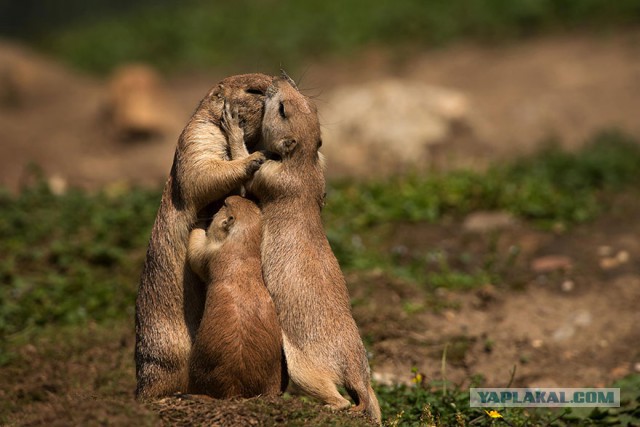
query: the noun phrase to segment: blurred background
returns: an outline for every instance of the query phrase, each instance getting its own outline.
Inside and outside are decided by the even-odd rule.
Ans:
[[[0,423],[37,425],[61,419],[66,423],[167,423],[167,409],[133,404],[133,302],[149,235],[180,131],[207,90],[227,75],[254,72],[277,74],[282,67],[319,106],[329,183],[325,220],[328,237],[347,275],[355,316],[366,343],[386,419],[410,424],[429,419],[425,404],[441,422],[490,423],[481,412],[463,405],[469,384],[573,387],[619,385],[628,399],[620,410],[544,414],[512,409],[504,415],[514,426],[526,423],[640,423],[636,401],[640,388],[640,223],[640,0],[462,0],[344,1],[242,0],[236,1],[0,0],[0,383],[9,384],[0,393]],[[252,407],[245,411],[265,423],[269,416]],[[171,417],[187,417],[185,409],[175,403]],[[81,394],[100,397],[91,401],[71,399]],[[71,401],[77,412],[65,412]],[[196,410],[189,417],[206,416]]]
[[[634,30],[640,15],[640,6],[635,0],[537,1],[403,1],[398,3],[358,1],[343,2],[246,0],[235,2],[186,1],[66,1],[1,2],[0,93],[2,112],[0,157],[5,158],[0,178],[5,185],[16,189],[28,161],[35,161],[55,182],[91,187],[120,179],[153,186],[165,178],[177,136],[205,91],[225,75],[252,72],[278,73],[284,67],[320,105],[330,176],[366,176],[393,173],[403,170],[485,165],[488,160],[533,152],[542,142],[555,139],[564,146],[574,149],[602,128],[614,127],[635,135],[639,133],[638,106],[638,33]]]

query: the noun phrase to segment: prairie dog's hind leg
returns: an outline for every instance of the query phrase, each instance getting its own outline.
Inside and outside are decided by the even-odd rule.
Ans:
[[[326,407],[332,410],[342,410],[352,407],[351,402],[341,395],[336,386],[329,378],[324,378],[314,386],[314,390],[306,390],[311,394],[323,401]]]
[[[336,385],[328,376],[316,373],[310,373],[310,376],[303,379],[299,377],[295,378],[291,375],[292,380],[305,392],[321,401],[328,408],[332,410],[343,410],[351,407],[351,402],[341,395]]]
[[[301,350],[290,345],[287,341],[286,335],[283,335],[284,345],[284,350],[290,379],[306,393],[318,399],[328,407],[334,410],[342,410],[350,407],[351,403],[339,393],[335,382],[336,376],[329,371],[322,370],[317,364],[307,358]]]

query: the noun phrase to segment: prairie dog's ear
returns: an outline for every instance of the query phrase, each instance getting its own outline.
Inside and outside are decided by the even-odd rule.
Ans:
[[[222,225],[225,230],[227,231],[231,228],[234,223],[235,219],[234,216],[230,215],[226,217],[226,219],[222,221]]]
[[[283,154],[288,154],[292,152],[296,146],[298,142],[294,139],[286,139],[282,141],[282,148]]]

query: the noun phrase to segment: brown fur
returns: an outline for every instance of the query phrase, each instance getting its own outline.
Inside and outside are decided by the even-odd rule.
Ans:
[[[370,373],[364,347],[351,311],[349,297],[343,275],[327,240],[320,217],[325,185],[322,162],[318,149],[321,144],[320,129],[315,106],[292,85],[287,77],[275,81],[267,93],[263,123],[263,141],[265,148],[281,156],[281,161],[268,160],[254,176],[251,190],[259,199],[263,213],[262,263],[265,282],[276,306],[283,333],[283,343],[290,379],[307,392],[336,409],[349,407],[350,403],[338,391],[336,385],[343,385],[358,405],[353,409],[364,411],[376,421],[380,423],[380,411],[377,399],[370,385]]]
[[[265,158],[261,153],[248,154],[244,147],[232,150],[233,140],[238,135],[244,135],[250,150],[259,142],[263,107],[264,92],[272,81],[272,77],[256,74],[228,77],[211,90],[201,102],[179,138],[171,172],[163,193],[159,210],[153,227],[136,301],[136,347],[135,354],[137,383],[136,396],[143,399],[160,397],[187,390],[190,351],[203,312],[205,295],[203,282],[186,266],[187,243],[190,231],[197,219],[199,212],[213,202],[224,199],[229,193],[236,192],[244,182],[252,176]],[[234,123],[235,136],[228,142],[220,127],[224,102],[238,112],[242,123]],[[227,121],[237,121],[239,117],[228,117]],[[246,158],[233,157],[238,152]]]
[[[217,398],[248,397],[279,394],[282,386],[282,336],[274,305],[262,279],[260,246],[261,242],[261,213],[255,203],[237,196],[231,196],[225,200],[225,204],[215,216],[207,232],[197,227],[191,233],[188,251],[188,260],[191,267],[208,285],[204,314],[193,346],[190,363],[189,393],[208,395]]]

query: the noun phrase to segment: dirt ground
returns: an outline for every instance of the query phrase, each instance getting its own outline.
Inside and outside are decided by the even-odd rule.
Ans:
[[[436,292],[436,297],[428,297],[404,283],[376,276],[351,278],[355,284],[352,295],[364,304],[355,306],[356,317],[365,335],[371,335],[375,377],[382,382],[409,382],[414,366],[429,380],[442,380],[441,363],[443,351],[447,348],[445,378],[459,384],[468,385],[472,375],[481,374],[490,386],[505,386],[510,380],[511,371],[515,366],[514,386],[578,387],[587,385],[602,387],[632,372],[640,372],[640,261],[637,257],[640,246],[640,224],[635,220],[640,212],[637,195],[619,197],[612,201],[610,211],[594,223],[561,233],[538,231],[522,223],[498,232],[485,233],[461,232],[462,224],[438,225],[406,225],[393,230],[392,242],[404,245],[407,254],[439,250],[453,259],[463,256],[472,263],[486,263],[489,257],[497,260],[505,282],[497,286],[488,284],[474,291],[460,292]],[[507,262],[516,247],[519,254]]]
[[[375,380],[383,383],[410,382],[414,366],[429,380],[445,378],[465,386],[473,375],[481,374],[490,386],[506,386],[515,367],[513,386],[603,386],[640,369],[640,200],[636,193],[611,200],[606,213],[598,221],[566,231],[544,232],[517,222],[496,233],[461,232],[462,222],[451,220],[439,225],[405,224],[391,229],[389,251],[402,247],[402,253],[418,254],[437,249],[457,258],[464,256],[479,264],[492,252],[498,259],[509,259],[515,247],[519,252],[512,264],[503,266],[509,284],[491,284],[474,291],[437,291],[433,294],[375,271],[348,277],[356,319],[370,347]],[[302,86],[327,88],[387,76],[411,78],[460,90],[474,101],[476,121],[493,157],[531,152],[542,137],[556,135],[571,149],[599,128],[615,127],[640,137],[640,32],[593,37],[571,36],[540,39],[498,47],[457,46],[400,60],[392,54],[367,53],[348,63],[338,60],[308,67]],[[70,185],[94,188],[120,181],[155,186],[167,179],[179,126],[162,137],[133,143],[118,141],[102,119],[106,92],[104,81],[77,74],[20,48],[2,42],[0,56],[27,59],[31,65],[22,101],[0,107],[0,185],[16,190],[25,181],[25,165],[32,162],[41,166],[46,176]],[[133,327],[131,322],[113,327],[92,326],[74,338],[59,338],[68,347],[58,348],[55,343],[21,346],[22,365],[0,372],[0,401],[14,406],[12,425],[99,425],[137,420],[146,426],[158,423],[157,412],[167,424],[181,418],[175,411],[188,411],[189,403],[170,402],[152,409],[130,402],[135,381],[133,371]],[[197,75],[169,77],[165,88],[180,122],[184,123],[209,86],[223,77]],[[264,420],[242,420],[245,424],[264,425]],[[442,355],[446,347],[446,371],[442,372]],[[286,413],[269,418],[286,420]],[[276,404],[273,411],[287,411]]]
[[[464,220],[449,220],[441,224],[402,224],[389,230],[388,250],[392,253],[402,244],[404,256],[424,256],[425,252],[436,250],[448,254],[454,264],[464,258],[469,270],[491,257],[500,260],[497,266],[506,282],[465,291],[428,291],[377,271],[347,275],[356,320],[370,352],[374,380],[380,383],[410,383],[416,368],[427,382],[445,379],[463,388],[475,377],[483,376],[485,386],[527,386],[572,387],[607,386],[633,372],[640,372],[640,260],[637,256],[640,249],[640,199],[637,192],[612,198],[609,209],[598,221],[563,232],[543,231],[516,222],[502,230],[488,232],[462,231]],[[368,425],[366,421],[349,414],[332,414],[297,396],[272,400],[256,399],[247,402],[170,398],[145,406],[132,400],[135,381],[133,358],[134,335],[132,314],[128,321],[68,330],[50,331],[39,340],[17,345],[16,362],[0,370],[0,403],[9,414],[8,425],[35,426],[102,425],[290,425],[338,425]],[[520,248],[517,257],[511,257],[515,247]]]

